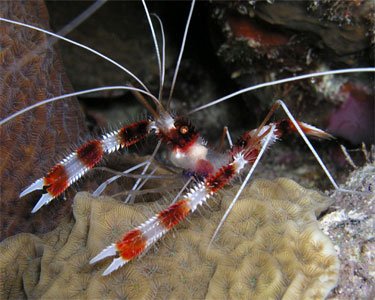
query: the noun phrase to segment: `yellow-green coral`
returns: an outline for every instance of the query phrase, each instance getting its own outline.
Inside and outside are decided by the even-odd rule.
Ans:
[[[66,298],[179,298],[183,299],[198,298],[218,299],[223,298],[270,299],[323,299],[336,284],[338,273],[338,260],[330,240],[318,229],[316,215],[328,206],[328,200],[316,192],[306,190],[288,179],[280,179],[275,181],[257,180],[244,192],[244,196],[236,204],[211,248],[206,249],[211,237],[229,201],[228,195],[221,199],[221,204],[211,203],[211,210],[201,210],[168,235],[155,247],[138,260],[131,262],[109,276],[102,278],[101,273],[110,260],[90,266],[88,261],[102,249],[117,239],[126,231],[140,224],[156,210],[156,204],[126,205],[107,197],[96,199],[85,193],[77,194],[74,204],[74,224],[67,222],[52,232],[41,237],[25,234],[9,238],[0,245],[2,255],[0,259],[1,280],[7,279],[1,285],[1,297]]]

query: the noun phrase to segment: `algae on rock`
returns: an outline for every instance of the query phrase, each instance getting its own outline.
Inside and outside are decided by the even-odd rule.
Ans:
[[[89,260],[106,246],[120,238],[124,232],[143,222],[157,210],[157,204],[146,204],[126,205],[107,197],[93,198],[87,193],[77,193],[73,208],[75,221],[62,224],[54,231],[39,237],[31,234],[22,234],[9,238],[0,244],[0,270],[3,282],[0,287],[1,298],[125,298],[196,298],[219,299],[229,298],[274,299],[323,299],[336,284],[338,275],[339,263],[331,241],[319,230],[316,215],[329,206],[329,200],[316,192],[305,189],[287,178],[274,181],[256,180],[247,188],[229,216],[212,246],[207,249],[211,237],[234,191],[230,191],[219,201],[210,201],[211,210],[201,209],[147,252],[143,257],[129,263],[105,278],[101,274],[111,259],[93,265],[89,265]]]
[[[329,297],[329,299],[374,299],[375,295],[375,239],[374,235],[375,213],[375,195],[373,190],[373,186],[375,181],[375,164],[369,163],[363,167],[354,170],[349,176],[344,188],[354,191],[364,192],[363,194],[357,193],[341,193],[337,191],[333,192],[331,198],[335,199],[334,210],[326,214],[320,221],[320,227],[334,244],[337,250],[340,262],[340,271],[338,284]]]

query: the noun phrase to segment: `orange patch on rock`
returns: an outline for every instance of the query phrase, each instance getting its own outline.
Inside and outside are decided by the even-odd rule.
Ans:
[[[239,16],[233,17],[233,16],[228,18],[228,22],[231,29],[235,37],[240,38],[244,38],[258,43],[262,46],[282,46],[288,43],[289,39],[290,38],[280,33],[276,33],[266,29],[257,24],[254,20],[247,18]]]

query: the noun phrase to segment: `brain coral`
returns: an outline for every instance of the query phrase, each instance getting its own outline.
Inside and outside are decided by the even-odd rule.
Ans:
[[[318,229],[316,215],[329,206],[329,201],[318,193],[305,189],[287,178],[274,181],[258,180],[252,183],[235,206],[211,248],[207,249],[208,243],[234,191],[230,191],[219,200],[210,203],[210,209],[202,209],[168,235],[155,247],[139,259],[130,263],[106,278],[100,275],[110,261],[89,265],[88,261],[104,247],[120,237],[122,233],[142,222],[157,209],[158,204],[147,204],[126,205],[107,197],[93,198],[87,193],[78,193],[73,204],[74,220],[68,220],[52,232],[40,236],[21,234],[9,238],[0,245],[0,269],[2,281],[0,287],[1,299],[26,297],[31,298],[135,298],[224,299],[228,298],[265,299],[323,299],[337,283],[339,263],[331,241]]]

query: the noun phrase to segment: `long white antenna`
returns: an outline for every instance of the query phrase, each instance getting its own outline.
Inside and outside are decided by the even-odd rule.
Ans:
[[[65,36],[80,25],[82,23],[91,16],[101,7],[108,1],[106,0],[96,0],[95,2],[86,9],[79,15],[71,21],[69,23],[56,33],[56,34],[61,36]]]
[[[112,177],[103,182],[92,194],[95,198],[96,197],[100,196],[102,192],[106,189],[107,186],[119,178],[123,176],[121,175],[116,175]],[[127,174],[135,170],[136,170],[145,165],[149,162],[147,161],[137,164],[137,165],[122,172],[122,174]]]
[[[175,70],[173,78],[169,96],[168,100],[168,104],[167,107],[169,107],[171,99],[173,94],[174,88],[176,81],[179,69],[180,64],[185,46],[185,44],[189,27],[195,3],[195,0],[193,0],[191,4],[191,5],[187,21],[181,47]]]
[[[142,81],[134,74],[126,68],[124,67],[120,64],[110,58],[99,52],[89,47],[67,38],[38,27],[32,25],[26,24],[8,19],[0,17],[0,21],[2,21],[13,24],[29,28],[47,34],[75,45],[95,54],[100,57],[108,61],[119,68],[125,72],[138,82],[144,89],[146,91],[149,93],[151,92],[149,90]]]
[[[153,16],[158,20],[161,32],[162,40],[162,48],[161,67],[160,83],[159,92],[159,97],[158,97],[160,101],[162,100],[162,96],[163,92],[165,77],[165,68],[166,64],[165,59],[165,36],[163,24],[161,20],[158,15],[154,14],[150,14]]]
[[[175,195],[173,202],[172,200],[171,205],[175,203],[180,197],[181,195],[185,190],[190,183],[193,179],[193,177],[190,177],[184,185],[180,190],[176,196]]]
[[[127,90],[136,91],[144,94],[147,95],[157,101],[156,97],[151,94],[150,93],[138,88],[136,88],[129,86],[105,86],[107,87],[102,87],[90,89],[85,90],[71,93],[43,100],[39,102],[29,106],[5,118],[1,120],[0,121],[0,126],[6,123],[12,119],[24,113],[42,105],[63,99],[67,98],[84,94],[87,94],[95,92],[113,90]]]
[[[142,175],[144,175],[146,173],[154,158],[161,145],[161,141],[160,139],[154,150],[152,154],[148,160],[141,174]],[[142,178],[138,178],[131,190],[132,191],[138,190],[138,187],[142,185],[141,184]],[[132,199],[134,199],[134,196],[130,193],[127,197],[124,202],[126,203],[130,202],[129,201],[133,203]],[[145,178],[145,183],[148,179],[149,178]]]
[[[142,0],[142,1],[149,25],[151,31],[155,49],[157,57],[158,65],[159,69],[160,83],[160,88],[161,86],[161,79],[162,75],[161,62],[160,54],[157,40],[154,29],[149,12],[148,8],[145,2],[145,0]]]
[[[264,83],[245,88],[218,99],[196,108],[187,113],[187,115],[191,114],[209,107],[225,101],[236,96],[247,92],[266,87],[289,82],[310,78],[323,76],[327,75],[342,74],[348,73],[365,72],[375,72],[375,67],[369,67],[367,68],[357,68],[333,70],[302,75],[296,76]]]

